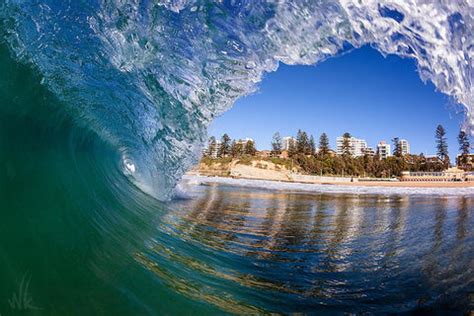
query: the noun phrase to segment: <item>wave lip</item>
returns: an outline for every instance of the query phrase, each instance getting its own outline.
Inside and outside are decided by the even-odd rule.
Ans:
[[[206,129],[212,119],[230,108],[238,98],[253,92],[265,73],[276,70],[280,62],[291,64],[316,64],[328,58],[368,44],[385,54],[393,54],[416,59],[421,79],[432,81],[438,89],[465,106],[467,127],[473,126],[474,91],[472,80],[474,40],[473,3],[469,1],[387,1],[382,4],[369,1],[318,1],[211,3],[207,1],[183,0],[135,3],[130,1],[89,3],[77,2],[65,4],[47,0],[38,5],[17,0],[0,3],[0,36],[18,60],[29,63],[42,74],[44,84],[66,104],[65,108],[78,123],[87,127],[118,148],[135,166],[134,179],[152,189],[152,194],[161,199],[169,198],[173,188],[189,166],[196,162],[206,137]]]

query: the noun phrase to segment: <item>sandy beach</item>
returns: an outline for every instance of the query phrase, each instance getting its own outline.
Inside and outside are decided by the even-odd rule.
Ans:
[[[244,165],[234,162],[226,166],[222,166],[215,164],[208,166],[201,164],[191,171],[187,173],[187,176],[208,177],[211,179],[216,178],[223,178],[234,179],[236,182],[246,180],[250,181],[252,180],[267,181],[273,183],[286,183],[325,186],[333,186],[363,188],[375,187],[380,188],[436,188],[440,189],[467,188],[467,189],[474,188],[474,181],[461,181],[457,182],[451,181],[401,181],[386,179],[387,180],[353,178],[349,177],[322,176],[308,175],[293,172],[283,168],[279,169],[271,162],[261,160],[259,161],[253,161],[251,165]]]
[[[428,182],[406,181],[368,181],[366,182],[362,181],[357,182],[334,182],[322,183],[320,184],[335,185],[355,186],[376,187],[386,187],[419,188],[474,188],[474,182],[470,181],[471,182]]]

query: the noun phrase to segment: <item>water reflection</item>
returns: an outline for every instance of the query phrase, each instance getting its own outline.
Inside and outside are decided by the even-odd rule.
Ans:
[[[173,202],[170,211],[159,228],[156,239],[151,242],[147,252],[139,255],[139,261],[173,286],[180,288],[183,295],[215,305],[224,310],[238,312],[255,310],[273,312],[358,311],[374,311],[395,312],[431,308],[466,310],[468,305],[467,298],[474,280],[473,241],[473,197],[373,196],[307,194],[258,190],[211,185],[195,187],[195,198]],[[185,290],[184,284],[193,284],[192,290]]]

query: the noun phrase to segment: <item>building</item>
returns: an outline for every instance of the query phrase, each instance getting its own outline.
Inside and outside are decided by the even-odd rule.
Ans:
[[[461,154],[457,155],[456,163],[457,163],[458,168],[464,169],[467,170],[474,170],[474,153],[473,155],[472,153],[467,155],[465,163],[462,159],[461,160],[462,156]]]
[[[289,136],[282,138],[282,150],[288,151],[290,146],[290,143],[293,142],[293,144],[296,144],[296,139],[293,137]]]
[[[372,157],[376,156],[375,155],[375,150],[371,147],[367,147],[363,152],[365,156]]]
[[[439,164],[443,164],[443,161],[438,157],[440,156],[434,155],[429,155],[425,156],[425,159],[426,163]]]
[[[377,154],[379,155],[380,159],[387,159],[390,155],[391,157],[391,148],[390,144],[386,143],[385,141],[381,141],[377,146]]]
[[[363,156],[364,152],[367,148],[367,142],[363,139],[359,139],[354,137],[350,137],[349,140],[349,151],[351,155],[356,157]],[[342,155],[344,151],[343,148],[344,141],[344,137],[340,136],[342,137],[337,137],[336,143],[337,147],[336,146],[336,151],[338,155]]]
[[[474,181],[474,173],[470,172],[466,172],[463,170],[454,167],[440,172],[412,172],[406,171],[402,172],[402,176],[400,179],[401,181],[424,182],[451,182],[470,181]]]
[[[218,157],[219,149],[221,146],[221,142],[220,140],[216,140],[215,142],[215,146],[212,146],[210,141],[208,144],[208,146],[203,152],[204,156],[206,156],[210,157],[214,159]],[[214,148],[211,148],[212,147]]]
[[[251,138],[243,138],[245,139],[240,139],[236,141],[236,144],[241,144],[244,149],[245,147],[249,141],[254,142],[254,144],[255,144],[254,140]]]
[[[400,139],[399,142],[401,149],[401,154],[402,156],[409,155],[410,153],[410,146],[408,141],[404,139]]]
[[[333,149],[329,149],[328,151],[328,155],[331,157],[335,157],[337,154]]]
[[[289,155],[288,150],[282,150],[279,156],[277,157],[284,159],[290,158],[289,157]]]
[[[267,158],[271,157],[272,152],[269,150],[261,150],[256,153],[256,157],[257,156],[261,158]]]

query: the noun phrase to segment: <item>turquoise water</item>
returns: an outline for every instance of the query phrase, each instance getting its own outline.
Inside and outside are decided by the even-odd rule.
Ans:
[[[468,117],[472,117],[472,62],[472,5],[462,1],[436,2],[426,5],[395,0],[389,7],[357,1],[293,1],[289,2],[180,0],[174,1],[36,1],[0,0],[0,315],[159,315],[292,312],[345,312],[466,311],[472,309],[473,265],[473,196],[450,196],[309,194],[218,186],[187,186],[185,194],[176,196],[174,188],[187,168],[198,159],[211,120],[231,107],[235,100],[254,91],[265,73],[276,70],[280,62],[291,64],[313,64],[367,44],[386,54],[391,53],[416,59],[422,79],[432,80],[437,88],[465,106]]]
[[[211,296],[203,299],[226,310],[236,310],[247,314],[249,306],[267,312],[292,312],[315,313],[356,312],[395,313],[411,311],[450,311],[459,312],[473,308],[470,294],[474,288],[474,225],[474,197],[444,197],[389,195],[308,194],[295,192],[242,188],[214,184],[190,187],[192,199],[173,202],[170,206],[172,210],[165,215],[159,229],[183,243],[179,247],[169,245],[159,236],[147,245],[145,264],[173,259],[178,268],[191,272],[192,285],[208,284],[201,289]],[[230,300],[214,302],[214,299],[228,296]],[[182,294],[193,296],[184,289]]]
[[[80,127],[61,108],[61,103],[39,83],[39,78],[30,68],[13,62],[5,49],[0,50],[0,73],[10,76],[0,76],[0,278],[0,315],[26,314],[49,315],[122,315],[155,314],[161,311],[176,314],[197,310],[204,314],[218,309],[182,297],[157,277],[152,275],[137,262],[136,255],[142,251],[166,208],[163,204],[138,190],[123,173],[120,153],[88,130]]]
[[[48,114],[60,116],[62,124],[51,126],[36,123],[42,118],[5,111],[2,115],[0,186],[0,207],[2,219],[0,223],[0,314],[5,315],[24,313],[40,315],[220,314],[231,313],[303,312],[307,313],[439,311],[464,312],[472,308],[471,296],[474,279],[474,198],[470,196],[437,196],[318,194],[240,188],[221,185],[183,185],[186,195],[166,203],[160,202],[137,189],[121,171],[118,153],[92,135],[80,129],[58,111]],[[38,87],[27,101],[38,107],[56,102],[50,94]],[[22,88],[29,83],[21,81],[9,91]]]
[[[214,118],[231,108],[235,101],[256,91],[265,74],[277,70],[281,62],[290,65],[315,65],[329,58],[369,45],[384,55],[391,54],[415,60],[421,80],[431,80],[435,87],[466,111],[466,127],[473,125],[472,62],[473,48],[474,8],[470,0],[425,2],[396,0],[385,3],[355,0],[339,1],[328,0],[314,1],[301,0],[287,1],[221,1],[191,0],[143,1],[0,0],[0,44],[4,45],[13,61],[34,70],[39,84],[53,94],[62,103],[57,106],[77,124],[92,132],[119,153],[121,162],[142,190],[162,200],[172,197],[174,187],[186,170],[198,161],[204,143],[207,139],[207,128]],[[33,115],[42,117],[47,125],[56,125],[55,117],[47,115],[52,104],[35,110]],[[30,98],[29,89],[5,92],[14,98]],[[4,80],[19,76],[14,68],[1,73]],[[16,108],[22,113],[28,110]]]

